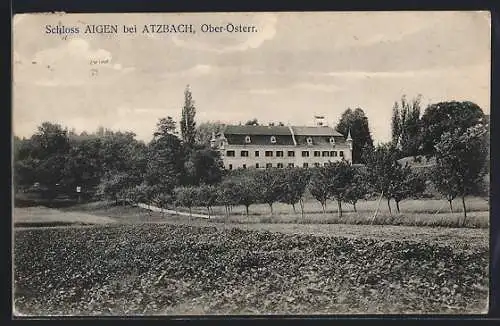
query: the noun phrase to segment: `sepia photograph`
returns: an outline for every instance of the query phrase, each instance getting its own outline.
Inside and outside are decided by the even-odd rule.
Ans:
[[[16,317],[76,316],[379,315],[456,315],[487,314],[489,306],[491,19],[489,11],[359,11],[345,12],[117,13],[112,14],[52,13],[15,14],[12,20],[12,314]]]

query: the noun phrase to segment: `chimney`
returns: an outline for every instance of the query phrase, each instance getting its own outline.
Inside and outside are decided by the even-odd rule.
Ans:
[[[324,116],[320,115],[315,115],[314,118],[315,122],[315,126],[319,127],[326,126],[327,126],[327,124]]]

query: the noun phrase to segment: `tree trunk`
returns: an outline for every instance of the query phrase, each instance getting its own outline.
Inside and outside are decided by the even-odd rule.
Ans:
[[[209,220],[211,215],[210,208],[210,207],[207,207],[208,215]]]
[[[453,210],[452,201],[454,200],[450,199],[452,200],[448,200],[451,214],[453,214]]]
[[[374,213],[374,215],[372,219],[371,223],[372,225],[376,217],[377,216],[381,201],[383,197],[383,190],[378,201],[377,207]]]
[[[292,205],[293,211],[295,215],[296,213],[295,203],[290,204]]]
[[[356,212],[357,214],[356,202],[353,202],[353,206],[354,212]]]
[[[467,217],[467,214],[465,200],[465,195],[462,195],[462,202],[464,214],[464,218],[462,226],[465,226],[466,221]]]
[[[248,218],[249,214],[249,205],[245,205],[246,211],[246,215]]]
[[[304,203],[302,199],[302,197],[299,201],[299,202],[301,209],[301,218],[304,219]]]
[[[192,216],[192,209],[193,208],[189,207],[189,213],[190,219]]]
[[[387,203],[390,215],[392,216],[392,212],[390,204],[390,198],[388,198],[387,201]]]
[[[321,204],[322,206],[323,214],[326,215],[326,202],[322,202]]]
[[[271,216],[273,216],[273,210],[272,203],[271,203],[269,204],[268,204],[270,208]]]
[[[338,217],[341,218],[342,218],[342,211],[341,200],[339,199],[337,200],[338,206]]]
[[[398,215],[400,213],[399,202],[400,201],[396,201],[396,206]]]

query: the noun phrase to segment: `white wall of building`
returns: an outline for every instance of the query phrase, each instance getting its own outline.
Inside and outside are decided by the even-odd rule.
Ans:
[[[275,146],[253,145],[225,145],[224,148],[219,149],[222,157],[225,169],[249,168],[255,168],[258,163],[260,168],[265,168],[267,163],[271,163],[273,167],[278,167],[278,163],[282,163],[283,167],[287,167],[289,163],[293,163],[295,167],[303,167],[303,163],[308,163],[308,167],[313,167],[315,163],[319,163],[322,167],[325,163],[339,161],[343,158],[347,161],[352,162],[352,152],[347,143],[341,145],[329,146]],[[337,156],[323,156],[323,150],[329,153],[333,151],[337,153]],[[273,157],[265,157],[265,151],[273,151]],[[235,151],[235,157],[227,156],[227,151]],[[241,151],[248,151],[248,157],[241,157]],[[302,151],[309,151],[309,157],[302,157]],[[282,157],[277,156],[276,151],[283,151]],[[293,151],[296,156],[288,156],[288,151]],[[321,156],[314,156],[314,151],[319,151]],[[259,156],[255,156],[255,151],[259,151]],[[342,150],[344,157],[340,156]]]

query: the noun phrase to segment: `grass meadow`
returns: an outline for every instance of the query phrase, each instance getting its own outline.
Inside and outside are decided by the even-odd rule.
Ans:
[[[236,223],[291,223],[314,224],[363,224],[386,225],[431,226],[456,227],[461,226],[477,228],[489,228],[489,202],[483,198],[477,197],[466,198],[467,218],[464,225],[463,210],[461,200],[453,200],[453,213],[451,212],[447,201],[435,199],[413,199],[400,202],[400,213],[396,213],[395,204],[391,200],[392,214],[388,209],[386,200],[382,199],[376,217],[373,218],[378,205],[378,200],[362,200],[357,203],[355,213],[353,205],[342,203],[343,210],[342,217],[338,217],[337,203],[333,201],[328,201],[326,210],[324,214],[320,203],[312,199],[306,201],[304,207],[304,216],[303,218],[298,204],[295,209],[290,205],[275,202],[272,215],[268,204],[259,204],[251,205],[249,209],[249,216],[246,217],[245,206],[234,206],[229,216],[225,216],[225,208],[218,206],[212,208],[213,221]],[[207,214],[207,209],[203,207],[194,207],[191,212]],[[180,211],[188,211],[183,208],[176,208]]]

